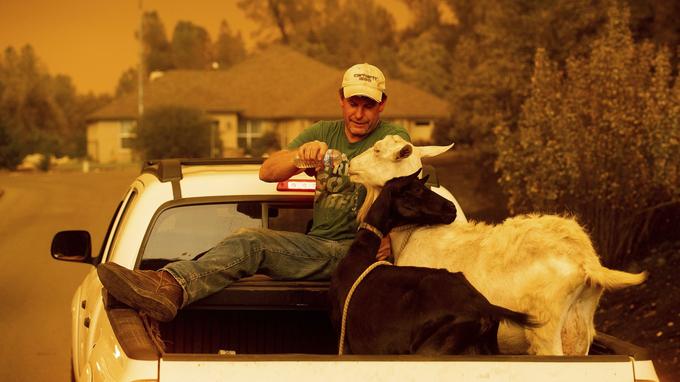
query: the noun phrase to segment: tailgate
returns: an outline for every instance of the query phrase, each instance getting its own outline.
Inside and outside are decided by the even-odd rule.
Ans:
[[[547,382],[590,381],[598,382],[635,381],[635,363],[632,358],[625,356],[550,357],[516,356],[492,356],[478,357],[456,356],[429,357],[411,356],[341,356],[285,355],[210,355],[168,354],[160,362],[159,380],[164,382],[194,380],[208,381],[235,380],[267,380],[343,382],[372,381],[421,381],[425,380],[496,381],[521,381],[538,380]],[[657,380],[655,374],[649,379],[637,379],[648,381]]]

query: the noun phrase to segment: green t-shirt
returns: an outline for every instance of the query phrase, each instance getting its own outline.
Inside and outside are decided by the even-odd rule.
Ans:
[[[350,182],[348,173],[350,160],[372,146],[376,142],[388,135],[399,135],[410,142],[410,137],[405,129],[400,126],[381,121],[378,126],[369,136],[358,142],[350,143],[345,136],[343,119],[333,121],[319,121],[302,132],[288,145],[288,149],[293,150],[307,142],[316,140],[324,142],[328,145],[329,149],[336,149],[341,153],[341,157],[334,160],[332,168],[325,168],[315,176],[317,182],[314,205],[313,225],[309,234],[332,240],[354,239],[357,227],[356,216],[366,196],[366,189],[361,185]]]

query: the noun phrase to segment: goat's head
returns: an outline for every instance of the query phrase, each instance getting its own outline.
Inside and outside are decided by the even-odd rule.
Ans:
[[[448,224],[454,221],[456,217],[456,207],[452,202],[429,189],[426,185],[427,177],[418,180],[419,170],[408,176],[395,178],[386,182],[368,213],[371,220],[384,220],[387,214],[387,221],[382,223],[388,226],[383,228],[390,229],[397,226],[411,224],[425,225],[438,224]]]
[[[421,158],[436,156],[450,149],[454,145],[444,146],[415,146],[397,135],[389,135],[374,144],[374,146],[351,160],[349,169],[350,179],[354,182],[364,184],[367,188],[374,187],[379,189],[389,180],[393,178],[407,176],[422,168]]]
[[[453,145],[445,146],[415,146],[397,135],[389,135],[375,143],[374,146],[351,160],[349,168],[350,179],[354,182],[361,183],[366,187],[367,195],[357,217],[359,221],[363,221],[368,209],[375,199],[379,191],[387,181],[394,178],[407,176],[422,168],[421,158],[436,156],[450,149]]]

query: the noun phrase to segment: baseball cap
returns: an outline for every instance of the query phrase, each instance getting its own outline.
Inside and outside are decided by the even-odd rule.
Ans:
[[[342,84],[343,94],[345,98],[356,96],[365,96],[381,103],[383,93],[385,92],[385,78],[381,70],[374,66],[367,63],[357,64],[349,68],[344,74]]]

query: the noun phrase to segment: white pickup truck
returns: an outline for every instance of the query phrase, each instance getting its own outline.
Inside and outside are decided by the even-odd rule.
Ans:
[[[75,381],[215,381],[223,380],[372,381],[456,380],[467,381],[659,381],[652,363],[645,349],[599,333],[587,357],[493,356],[337,356],[337,337],[327,314],[327,282],[279,282],[256,276],[238,282],[216,294],[187,306],[169,323],[159,323],[146,318],[112,298],[103,288],[93,267],[76,291],[72,301],[72,374]],[[310,177],[271,185],[260,181],[257,174],[262,160],[165,160],[148,162],[129,188],[114,215],[98,256],[92,256],[90,234],[85,231],[59,231],[53,239],[51,252],[55,259],[96,265],[102,262],[115,262],[128,268],[157,269],[171,261],[196,258],[231,233],[243,227],[258,227],[305,232],[311,219],[314,183]],[[437,184],[435,176],[430,176],[433,190],[455,201],[449,192]]]

